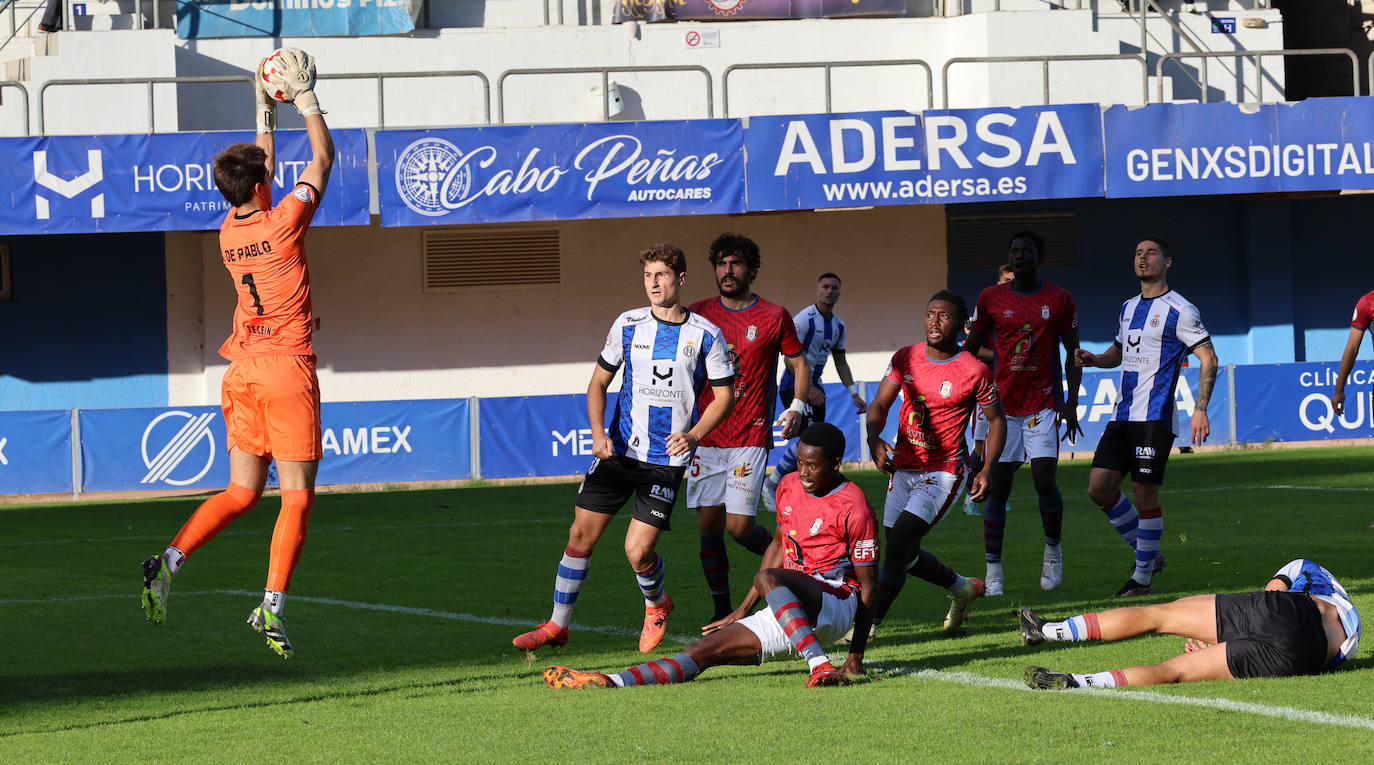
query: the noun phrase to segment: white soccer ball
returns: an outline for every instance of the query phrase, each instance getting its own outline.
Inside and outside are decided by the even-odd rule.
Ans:
[[[316,81],[316,71],[313,58],[301,50],[292,48],[281,48],[274,51],[261,62],[258,73],[263,90],[276,101],[287,103],[292,101],[296,93],[313,89]],[[300,67],[299,62],[307,62],[304,67]]]

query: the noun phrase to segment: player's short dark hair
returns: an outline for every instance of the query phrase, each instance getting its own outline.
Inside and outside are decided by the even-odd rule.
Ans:
[[[939,291],[932,296],[928,302],[943,301],[951,303],[955,308],[956,314],[955,318],[957,325],[962,327],[968,321],[968,311],[966,303],[963,297],[958,293],[947,289]]]
[[[826,460],[842,459],[845,451],[846,444],[843,432],[835,425],[824,422],[819,422],[809,426],[800,434],[800,443],[821,448],[822,453]]]
[[[1163,257],[1167,258],[1171,258],[1172,248],[1168,241],[1161,237],[1150,235],[1139,236],[1134,246],[1138,248],[1141,243],[1145,241],[1151,241],[1157,244]]]
[[[1002,274],[1012,273],[1014,269],[1010,265],[1009,263],[1004,263],[998,267],[998,277],[1000,278]]]
[[[832,278],[842,285],[842,282],[839,276],[832,272],[826,272],[818,277],[818,283],[828,278]]]
[[[252,200],[254,187],[258,184],[267,182],[268,172],[266,165],[267,156],[265,150],[255,144],[249,143],[240,143],[229,146],[213,159],[213,175],[216,185],[228,203],[237,207]]]
[[[708,258],[714,268],[722,257],[729,255],[737,255],[742,258],[751,274],[760,268],[761,260],[759,247],[753,240],[741,234],[732,232],[727,232],[721,234],[714,239],[709,247]]]
[[[684,252],[674,245],[666,243],[658,243],[649,246],[642,250],[639,257],[639,262],[643,265],[653,262],[660,262],[672,269],[676,275],[681,276],[686,271],[686,258]]]
[[[1008,248],[1017,239],[1024,238],[1029,240],[1034,244],[1037,254],[1037,262],[1043,262],[1045,255],[1045,244],[1043,238],[1036,232],[1029,230],[1021,230],[1012,234],[1008,241]]]

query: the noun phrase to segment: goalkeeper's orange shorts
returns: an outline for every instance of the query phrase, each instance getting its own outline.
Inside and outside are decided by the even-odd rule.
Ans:
[[[318,461],[322,455],[319,387],[314,356],[273,355],[236,360],[230,363],[222,384],[222,407],[225,419],[229,446],[251,454],[289,461]]]

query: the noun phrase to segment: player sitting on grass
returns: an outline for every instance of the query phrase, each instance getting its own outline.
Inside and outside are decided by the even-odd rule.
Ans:
[[[1029,646],[1049,641],[1119,640],[1147,633],[1167,633],[1187,638],[1184,653],[1164,663],[1088,674],[1062,673],[1031,665],[1024,676],[1028,686],[1038,689],[1133,686],[1208,680],[1314,674],[1334,668],[1356,653],[1361,629],[1361,619],[1345,590],[1326,569],[1309,560],[1295,559],[1274,574],[1262,592],[1197,595],[1158,605],[1122,608],[1074,617],[1063,622],[1048,622],[1024,607],[1019,609],[1022,641]]]
[[[286,592],[302,552],[315,494],[315,479],[321,455],[320,393],[312,342],[313,319],[309,273],[304,246],[306,232],[324,194],[336,151],[313,89],[315,70],[314,58],[297,49],[282,49],[261,62],[254,77],[258,134],[255,143],[230,146],[214,159],[214,181],[233,208],[220,226],[220,250],[237,292],[232,332],[219,351],[230,363],[222,382],[222,404],[229,446],[229,487],[202,503],[165,550],[143,561],[143,606],[147,619],[160,625],[165,619],[171,579],[194,552],[255,506],[263,491],[270,463],[275,460],[281,489],[281,506],[272,537],[264,598],[246,622],[265,637],[269,647],[285,658],[294,654],[282,616]],[[313,157],[297,177],[293,191],[274,207],[270,202],[275,164],[275,99],[263,88],[271,86],[276,98],[292,104],[304,118]],[[264,69],[270,62],[271,76],[265,80]]]
[[[563,666],[549,666],[543,675],[547,684],[555,688],[613,687],[688,682],[710,666],[725,664],[760,664],[764,658],[795,650],[807,659],[811,669],[806,687],[849,684],[848,674],[863,674],[862,658],[869,629],[879,549],[874,514],[861,490],[838,472],[846,441],[836,426],[818,422],[802,433],[798,450],[798,472],[784,476],[777,494],[778,528],[748,595],[734,612],[703,627],[704,638],[676,656],[642,664],[616,674],[577,671]],[[837,641],[853,625],[854,635],[846,662],[836,670],[821,645]],[[746,617],[761,598],[768,607]]]

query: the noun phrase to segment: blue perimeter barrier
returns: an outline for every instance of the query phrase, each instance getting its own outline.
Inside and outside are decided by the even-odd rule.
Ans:
[[[586,421],[585,395],[333,403],[322,405],[323,452],[318,481],[322,485],[576,475],[591,465],[591,432]],[[0,412],[0,495],[220,488],[229,480],[223,416],[218,407],[171,407],[130,409]],[[1347,387],[1345,414],[1336,416],[1330,401],[1338,365],[1335,361],[1222,367],[1209,406],[1212,444],[1224,444],[1374,438],[1374,362],[1357,363]],[[1062,451],[1091,452],[1111,418],[1120,374],[1114,371],[1087,371],[1080,388],[1079,415],[1085,434]],[[862,415],[855,412],[847,392],[839,384],[826,384],[829,418],[847,437],[846,461],[867,460]],[[1197,388],[1198,368],[1185,369],[1176,391],[1178,445],[1185,445]],[[775,432],[770,464],[775,464],[785,444]],[[862,391],[869,400],[878,384],[862,383]],[[888,420],[894,423],[899,406],[894,404]],[[891,442],[891,424],[883,435]]]

